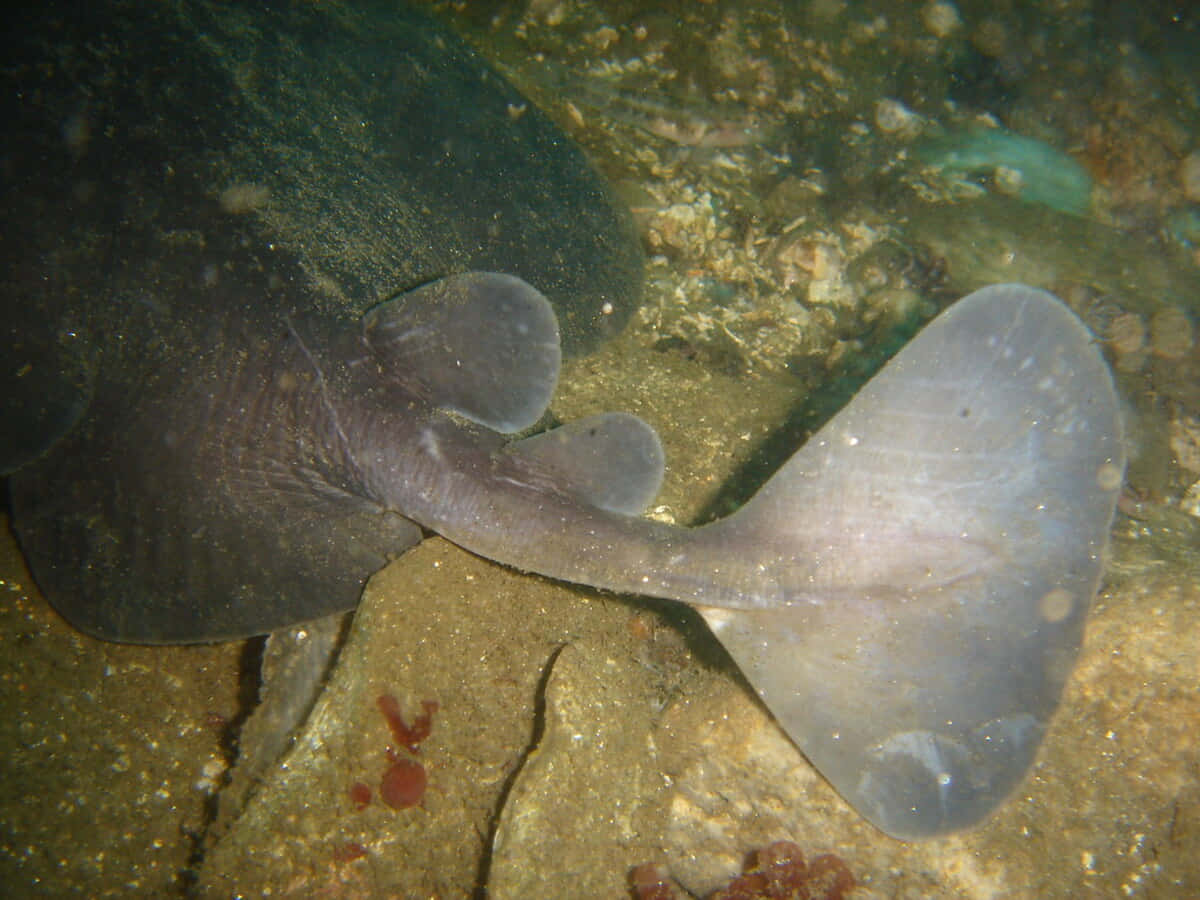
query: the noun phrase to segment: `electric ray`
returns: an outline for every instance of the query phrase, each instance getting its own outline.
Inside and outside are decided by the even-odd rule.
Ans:
[[[332,260],[321,218],[293,195],[281,213],[256,208],[249,217],[204,201],[215,170],[245,166],[246,128],[276,93],[222,81],[242,102],[207,156],[188,116],[155,120],[181,130],[120,143],[147,107],[113,107],[114,128],[62,147],[45,136],[46,110],[27,112],[14,133],[44,143],[15,151],[6,197],[28,216],[16,251],[6,251],[8,322],[36,319],[18,284],[44,300],[63,290],[48,342],[8,325],[17,378],[52,391],[45,400],[21,382],[5,400],[39,435],[6,448],[14,524],[31,569],[50,600],[77,627],[104,638],[152,643],[237,638],[353,607],[366,576],[430,529],[474,552],[521,569],[613,590],[672,598],[696,606],[797,745],[861,814],[896,837],[925,838],[976,823],[1004,800],[1028,768],[1070,672],[1101,567],[1125,460],[1111,376],[1084,325],[1052,295],[1019,285],[994,286],[970,295],[936,318],[736,514],[697,529],[676,528],[638,516],[657,491],[664,461],[654,430],[634,417],[612,412],[516,441],[512,437],[540,420],[554,393],[561,355],[558,316],[542,292],[514,275],[470,271],[428,282],[366,310],[375,266]],[[461,239],[451,257],[477,267],[505,248],[538,273],[571,261],[570,285],[552,278],[545,290],[562,295],[632,258],[611,248],[621,231],[617,215],[602,216],[610,239],[581,252],[572,211],[604,194],[576,195],[558,180],[539,213],[522,204],[485,249]],[[369,246],[421,258],[433,187],[401,175],[429,163],[370,162],[361,178],[376,184],[389,172],[423,204],[422,216],[398,215],[394,234],[373,218]],[[213,26],[205,53],[243,32],[203,4],[159,13]],[[488,169],[478,154],[450,154],[431,165],[467,183]],[[474,206],[444,211],[438,239],[481,214]],[[75,170],[38,175],[32,160],[76,153]],[[528,188],[540,170],[536,158],[506,173]],[[547,258],[539,267],[514,248],[528,242]],[[528,223],[552,210],[570,229]],[[568,159],[569,185],[595,184]],[[508,96],[487,79],[471,83],[494,99]],[[323,197],[331,219],[345,214],[337,197]],[[303,223],[318,229],[311,245],[296,237]],[[282,159],[286,139],[260,145]]]
[[[293,327],[249,344],[244,320],[211,346],[198,370],[187,359],[120,417],[110,408],[11,479],[18,534],[35,575],[60,612],[84,631],[118,640],[179,641],[233,637],[280,626],[352,604],[371,557],[361,549],[389,541],[399,550],[418,539],[415,522],[489,558],[569,581],[680,600],[696,606],[803,751],[859,811],[893,836],[926,837],[974,823],[996,806],[1027,770],[1069,673],[1096,585],[1124,464],[1115,397],[1107,368],[1084,326],[1053,296],[1022,286],[993,286],[966,297],[929,325],[735,515],[688,530],[637,517],[656,493],[664,464],[657,437],[640,419],[619,413],[596,416],[513,443],[503,437],[537,422],[552,397],[560,361],[556,321],[549,303],[529,285],[507,274],[469,273],[432,283],[373,308],[353,330],[304,336]]]

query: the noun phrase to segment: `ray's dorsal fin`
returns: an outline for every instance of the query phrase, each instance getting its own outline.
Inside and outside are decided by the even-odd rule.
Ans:
[[[556,487],[593,506],[616,513],[636,516],[644,512],[659,492],[664,474],[664,453],[658,437],[653,428],[638,417],[624,413],[607,413],[587,417],[512,444],[504,450],[534,474],[551,480]]]
[[[471,272],[440,279],[393,298],[368,311],[363,318],[364,339],[374,358],[388,375],[418,393],[432,405],[453,412],[495,431],[511,434],[532,426],[544,414],[554,392],[561,362],[558,324],[551,305],[541,293],[520,279],[499,273]]]

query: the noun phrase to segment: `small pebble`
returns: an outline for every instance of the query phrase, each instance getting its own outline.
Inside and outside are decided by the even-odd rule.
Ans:
[[[999,59],[1004,56],[1008,48],[1009,37],[1007,29],[998,19],[989,18],[982,21],[975,29],[971,35],[971,41],[975,48],[985,56],[994,59]]]
[[[1181,509],[1189,515],[1200,518],[1200,481],[1196,481],[1187,490],[1181,499],[1180,504]]]
[[[1019,196],[1025,185],[1024,175],[1018,170],[1007,166],[1000,165],[993,171],[993,182],[998,192],[1007,196]]]
[[[1200,202],[1200,150],[1194,150],[1184,158],[1180,166],[1180,176],[1183,192],[1190,201]]]
[[[1125,368],[1122,364],[1125,360],[1143,353],[1146,345],[1146,327],[1141,317],[1135,313],[1123,313],[1114,318],[1107,329],[1107,341],[1117,359],[1118,367]]]
[[[1180,359],[1188,355],[1194,346],[1194,333],[1191,321],[1183,310],[1173,306],[1167,306],[1155,313],[1150,322],[1150,348],[1154,356],[1170,360]]]
[[[963,23],[955,4],[941,0],[933,0],[923,7],[921,14],[922,20],[927,30],[940,39],[944,39],[959,29]]]
[[[1174,461],[1181,469],[1194,475],[1200,474],[1200,418],[1193,416],[1181,414],[1171,421],[1169,428],[1169,444]]]
[[[910,139],[914,137],[920,132],[922,125],[922,118],[899,101],[889,98],[878,100],[875,107],[875,123],[880,130],[889,134],[894,134],[905,139]]]

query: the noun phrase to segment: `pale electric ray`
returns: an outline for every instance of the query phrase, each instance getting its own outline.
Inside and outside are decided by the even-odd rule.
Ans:
[[[664,461],[654,431],[633,416],[606,413],[513,443],[503,436],[536,423],[552,397],[559,368],[558,326],[551,306],[536,290],[510,275],[470,273],[432,283],[370,310],[356,329],[253,333],[253,320],[214,323],[213,342],[199,358],[183,358],[120,417],[94,419],[11,480],[17,530],[33,571],[57,609],[84,631],[116,640],[177,641],[229,638],[273,628],[350,605],[381,543],[401,549],[418,539],[417,522],[480,554],[516,567],[598,587],[675,599],[697,607],[797,745],[863,815],[898,838],[928,837],[973,824],[1004,800],[1031,762],[1072,666],[1098,578],[1124,463],[1116,400],[1107,368],[1084,325],[1052,295],[1016,284],[986,288],[958,302],[931,323],[737,513],[699,529],[678,528],[638,517],[657,491]]]

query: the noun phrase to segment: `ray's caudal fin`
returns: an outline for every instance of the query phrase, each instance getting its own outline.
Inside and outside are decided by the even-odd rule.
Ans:
[[[958,302],[926,327],[737,514],[711,527],[719,542],[760,549],[754,562],[778,585],[766,603],[743,581],[733,608],[700,610],[790,736],[847,800],[884,831],[901,838],[926,838],[982,821],[1017,786],[1032,762],[1075,660],[1090,603],[1098,585],[1125,461],[1116,397],[1108,368],[1083,324],[1054,296],[1022,285],[987,287]]]

